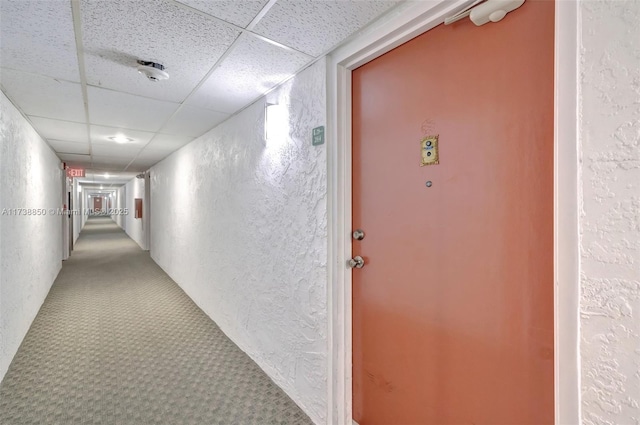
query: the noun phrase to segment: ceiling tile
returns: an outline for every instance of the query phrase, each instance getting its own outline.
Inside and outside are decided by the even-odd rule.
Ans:
[[[67,165],[75,165],[80,166],[87,167],[91,165],[91,159],[89,155],[67,154],[57,154],[59,158],[67,163]]]
[[[211,19],[191,9],[166,0],[147,0],[143,2],[127,0],[82,0],[82,24],[87,80],[87,84],[174,102],[182,102],[204,77],[241,32],[227,24]],[[171,78],[158,82],[151,82],[136,71],[137,59],[158,62],[165,66]]]
[[[3,68],[0,73],[0,81],[4,91],[19,107],[26,115],[30,115],[77,122],[85,122],[84,104],[80,85],[47,77]]]
[[[54,140],[48,140],[51,147],[53,147],[56,153],[63,154],[80,154],[89,155],[89,144],[85,142],[85,143],[70,142],[66,141]]]
[[[155,133],[135,130],[123,129],[115,127],[111,127],[91,125],[90,127],[92,144],[99,145],[99,144],[113,147],[116,150],[121,145],[108,138],[119,135],[133,139],[133,141],[125,144],[127,146],[135,146],[139,150],[151,140]]]
[[[81,123],[44,118],[40,117],[30,116],[29,119],[41,136],[49,140],[54,139],[61,141],[81,143],[88,143],[87,128],[86,124]]]
[[[400,2],[395,1],[328,0],[318,1],[278,0],[265,16],[254,28],[255,32],[276,41],[316,57],[320,56],[361,28]]]
[[[145,147],[145,151],[150,150],[174,151],[191,142],[194,138],[190,137],[180,136],[176,136],[161,134],[157,134],[151,142]]]
[[[88,87],[90,118],[92,124],[156,132],[177,108],[178,104],[140,97],[125,93],[93,87]]]
[[[147,170],[152,166],[159,162],[159,161],[155,160],[145,159],[139,159],[141,160],[136,160],[131,163],[127,169],[128,170],[136,170],[143,171]]]
[[[122,145],[115,146],[103,145],[92,145],[92,154],[94,158],[99,157],[126,158],[130,161],[140,152],[140,146]]]
[[[185,104],[171,119],[162,129],[163,133],[196,137],[200,136],[229,117],[229,114],[190,106]]]
[[[25,0],[1,0],[0,6],[0,55],[2,67],[34,73],[72,81],[80,82],[75,39],[70,1],[66,0],[33,1]]]
[[[153,161],[152,165],[158,162],[166,157],[171,154],[172,150],[153,150],[145,149],[137,156],[134,162]]]
[[[98,166],[102,170],[106,170],[110,169],[119,171],[123,170],[126,165],[132,160],[135,155],[132,155],[128,157],[117,157],[111,156],[93,155],[92,166]]]
[[[215,1],[207,0],[177,0],[180,2],[187,5],[223,20],[245,28],[262,9],[269,0],[245,0],[241,2],[237,0],[226,1],[222,0]]]
[[[243,34],[225,60],[186,103],[191,105],[224,112],[233,113],[292,75],[312,59],[308,55],[284,49],[251,35]]]

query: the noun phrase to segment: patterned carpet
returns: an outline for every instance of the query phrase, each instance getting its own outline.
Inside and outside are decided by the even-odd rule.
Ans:
[[[232,342],[217,327],[149,257],[108,218],[93,218],[88,221],[71,258],[66,261],[47,298],[0,385],[0,425],[29,424],[223,424],[227,425],[312,424],[310,420],[288,396],[268,378],[262,370]]]

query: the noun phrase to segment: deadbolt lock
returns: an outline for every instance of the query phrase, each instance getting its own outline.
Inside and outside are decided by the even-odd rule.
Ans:
[[[353,233],[352,235],[354,240],[360,240],[364,239],[365,235],[364,231],[361,229],[356,229]]]

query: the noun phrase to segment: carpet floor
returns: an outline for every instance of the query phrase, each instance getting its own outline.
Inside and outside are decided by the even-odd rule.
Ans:
[[[290,398],[198,308],[170,277],[109,218],[91,218],[85,226],[70,258],[66,261],[0,385],[0,425],[33,424],[222,424],[226,425],[311,424],[310,420]]]

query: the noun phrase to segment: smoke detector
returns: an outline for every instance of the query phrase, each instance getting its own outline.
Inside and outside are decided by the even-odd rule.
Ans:
[[[169,74],[164,71],[165,66],[159,63],[148,61],[138,60],[137,63],[139,64],[137,68],[138,72],[146,76],[150,81],[155,82],[162,80],[165,80],[169,78]]]

